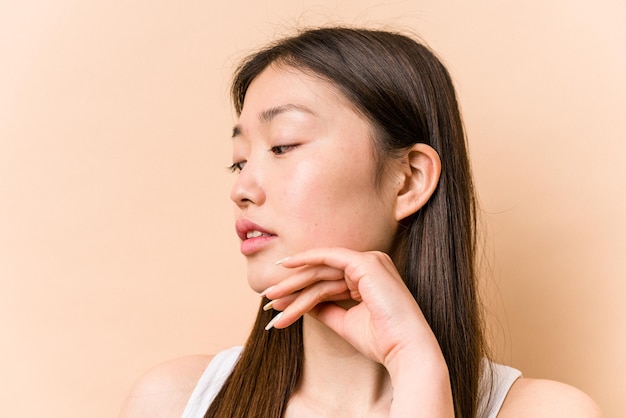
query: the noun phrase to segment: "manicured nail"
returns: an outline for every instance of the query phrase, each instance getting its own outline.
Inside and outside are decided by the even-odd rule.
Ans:
[[[281,264],[285,261],[286,261],[291,257],[286,257],[284,258],[283,258],[275,262],[276,265],[280,265]]]
[[[267,311],[271,309],[272,309],[274,304],[277,300],[271,300],[271,301],[264,305],[262,309],[264,310],[262,311]]]
[[[283,312],[280,312],[266,325],[265,330],[267,331],[273,328],[276,323],[283,316]]]
[[[260,297],[266,297],[264,296],[275,288],[275,286],[271,286],[269,287],[262,292],[260,293]]]

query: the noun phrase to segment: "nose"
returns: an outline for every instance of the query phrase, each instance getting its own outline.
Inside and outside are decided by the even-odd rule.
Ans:
[[[262,183],[262,178],[260,170],[256,169],[249,160],[238,175],[236,180],[231,190],[230,197],[233,202],[242,210],[250,205],[262,205],[265,200],[265,192]]]

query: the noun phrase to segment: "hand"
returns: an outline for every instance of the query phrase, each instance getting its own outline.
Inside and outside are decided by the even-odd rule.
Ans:
[[[332,329],[367,357],[390,368],[398,354],[406,350],[414,356],[415,352],[441,354],[438,344],[412,295],[407,288],[390,257],[382,252],[359,252],[341,248],[321,248],[303,252],[281,261],[282,267],[295,270],[289,278],[265,291],[263,295],[272,300],[272,308],[284,312],[272,325],[280,329],[289,326],[304,314],[309,313]],[[339,306],[336,301],[353,301],[348,308]]]
[[[359,252],[341,248],[321,248],[303,252],[279,262],[284,268],[293,269],[293,275],[262,293],[272,301],[273,308],[282,312],[272,325],[280,329],[289,326],[305,313],[309,313],[333,330],[368,358],[384,365],[389,373],[393,389],[393,399],[389,414],[389,418],[406,417],[454,417],[454,410],[447,366],[437,341],[415,300],[404,283],[389,255],[379,252]],[[350,302],[340,307],[338,301]]]

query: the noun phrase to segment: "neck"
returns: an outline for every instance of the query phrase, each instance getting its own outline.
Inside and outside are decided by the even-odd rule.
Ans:
[[[323,324],[306,314],[303,320],[304,356],[302,376],[289,404],[301,411],[302,409],[316,411],[314,416],[376,416],[379,412],[382,416],[388,410],[391,400],[391,385],[387,371],[383,366],[365,357],[339,336]]]

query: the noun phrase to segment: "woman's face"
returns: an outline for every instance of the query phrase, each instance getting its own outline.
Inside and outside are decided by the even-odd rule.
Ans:
[[[353,110],[347,101],[330,83],[287,66],[270,66],[254,79],[247,91],[241,115],[233,132],[233,168],[240,171],[231,192],[231,199],[236,203],[236,228],[241,241],[241,251],[247,258],[249,284],[257,293],[282,280],[289,272],[274,263],[281,259],[310,248],[337,246],[363,251],[373,250],[390,251],[397,227],[394,211],[396,193],[402,181],[399,176],[385,174],[381,183],[376,183],[376,164],[370,124]]]

